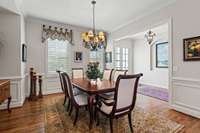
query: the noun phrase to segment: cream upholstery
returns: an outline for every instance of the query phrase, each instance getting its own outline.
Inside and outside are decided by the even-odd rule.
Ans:
[[[134,88],[136,79],[121,79],[119,84],[118,91],[117,100],[117,104],[116,108],[118,109],[126,107],[131,105],[133,100]]]
[[[132,79],[120,79],[118,90],[117,101],[116,105],[116,109],[120,109],[126,107],[131,106],[133,101],[133,97],[135,84],[136,79],[130,78]],[[112,112],[113,106],[109,106],[105,104],[103,103],[105,102],[101,102],[100,110],[105,113],[108,114],[110,114]],[[127,112],[130,110],[128,109],[126,110],[121,111],[123,112],[118,112],[114,114],[117,115],[118,115],[122,113]],[[107,103],[108,103],[111,101],[109,100],[104,101]]]
[[[77,104],[81,106],[87,105],[88,104],[87,95],[79,94],[81,95],[78,95],[74,96],[74,98]]]
[[[84,73],[82,69],[74,69],[72,70],[72,74],[73,76],[71,77],[76,78],[83,78],[83,75]]]
[[[100,110],[107,114],[110,114],[113,108],[113,106],[109,106],[105,105],[102,101],[102,104],[100,108]]]
[[[104,70],[103,77],[104,80],[110,80],[111,72],[113,70]]]
[[[110,114],[112,112],[113,106],[109,106],[103,103],[102,104],[100,108],[100,110],[107,114]],[[115,115],[118,115],[123,113],[127,111],[128,111],[130,110],[126,110],[124,111],[115,113]],[[108,102],[109,104],[109,101],[105,101]]]
[[[122,70],[118,71],[120,70],[115,70],[113,73],[114,77],[113,75],[113,81],[117,82],[116,81],[119,75],[125,75],[125,72],[127,71],[120,71]]]

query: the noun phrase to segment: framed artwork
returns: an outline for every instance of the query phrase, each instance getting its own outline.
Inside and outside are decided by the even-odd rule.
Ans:
[[[106,52],[105,55],[105,63],[112,63],[112,52]]]
[[[198,37],[188,38],[183,40],[183,49],[184,57],[184,61],[196,61],[200,60],[200,36]]]
[[[161,43],[157,43],[156,46],[156,67],[159,68],[168,68],[168,42],[163,42]]]
[[[83,59],[83,53],[81,52],[75,52],[74,55],[74,62],[77,63],[81,63]]]
[[[27,46],[24,44],[22,44],[22,62],[27,62]]]

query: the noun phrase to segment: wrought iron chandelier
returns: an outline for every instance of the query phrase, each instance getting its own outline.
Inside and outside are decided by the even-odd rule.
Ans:
[[[149,45],[151,45],[154,39],[154,38],[156,35],[153,31],[149,30],[145,35],[145,39],[146,38]]]
[[[87,32],[82,33],[82,38],[84,47],[85,47],[93,51],[94,50],[105,48],[106,48],[106,38],[105,33],[101,31],[97,33],[96,34],[95,23],[95,7],[96,1],[94,0],[90,3],[92,3],[93,9],[93,29]]]

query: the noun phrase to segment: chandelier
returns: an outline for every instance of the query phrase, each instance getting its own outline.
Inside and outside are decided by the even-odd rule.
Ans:
[[[156,34],[150,30],[145,34],[145,38],[146,38],[149,45],[151,45],[153,41],[155,36],[156,36]]]
[[[101,31],[101,32],[96,33],[95,26],[95,7],[96,1],[94,0],[91,2],[93,6],[93,29],[87,32],[82,33],[82,38],[84,47],[85,47],[93,51],[94,50],[105,48],[106,48],[106,40],[105,33]]]

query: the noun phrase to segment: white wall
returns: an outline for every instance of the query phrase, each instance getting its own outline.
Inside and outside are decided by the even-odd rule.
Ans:
[[[81,33],[85,31],[90,30],[88,29],[59,23],[50,21],[33,18],[28,18],[26,21],[26,37],[28,48],[28,61],[27,72],[29,71],[30,67],[31,67],[35,68],[36,72],[44,74],[44,84],[43,88],[44,93],[49,94],[49,93],[60,92],[61,90],[56,88],[60,88],[59,80],[56,74],[56,77],[48,77],[48,75],[46,75],[47,65],[45,64],[46,60],[46,55],[45,49],[46,51],[47,45],[46,44],[41,42],[42,26],[43,24],[48,25],[54,26],[61,27],[74,30],[73,31],[73,44],[74,44],[68,52],[72,53],[71,54],[71,60],[70,60],[72,69],[73,68],[78,68],[83,67],[85,71],[86,70],[89,59],[89,50],[83,47],[81,37]],[[79,51],[83,52],[83,59],[82,63],[75,63],[74,60],[74,53],[75,51]],[[27,91],[27,95],[29,93],[28,89]]]
[[[0,79],[9,79],[11,82],[11,97],[12,95],[11,107],[13,107],[22,106],[24,102],[25,98],[25,83],[26,77],[24,72],[25,68],[25,63],[22,63],[21,58],[21,44],[26,42],[25,41],[25,34],[24,29],[25,25],[23,22],[24,19],[22,15],[13,13],[9,11],[5,10],[5,11],[0,12],[0,39],[3,45],[0,49]],[[4,104],[0,106],[0,109],[6,107],[6,103],[4,103]]]
[[[197,62],[183,62],[183,39],[188,37],[199,36],[200,32],[197,27],[199,27],[200,19],[193,14],[197,14],[200,3],[200,0],[177,0],[176,2],[164,8],[146,16],[146,17],[136,20],[129,24],[111,33],[111,41],[125,36],[132,35],[150,28],[155,27],[159,23],[163,23],[170,18],[172,18],[172,25],[173,29],[172,31],[173,65],[173,70],[172,74],[173,82],[171,90],[171,104],[172,108],[200,118],[200,103],[199,105],[200,97],[200,86],[199,88],[200,80],[200,72],[199,70],[200,66],[200,62],[196,61]]]
[[[20,50],[20,16],[10,13],[0,13],[0,40],[2,40],[3,44],[2,48],[1,46],[0,57],[0,65],[1,67],[0,72],[0,76],[2,77],[19,76],[21,75],[20,53],[19,48]]]
[[[134,73],[138,73],[142,72],[144,74],[140,82],[144,84],[151,85],[159,87],[168,89],[168,68],[156,68],[156,45],[154,44],[164,42],[168,42],[168,34],[167,30],[162,33],[157,33],[156,31],[156,36],[154,40],[156,40],[156,43],[154,43],[152,47],[152,48],[148,45],[144,37],[144,34],[142,34],[142,37],[136,38],[134,38],[133,43],[134,46],[133,51],[133,67]],[[150,57],[152,60],[152,70],[149,68],[151,68]],[[152,49],[152,55],[150,55],[150,49]]]

